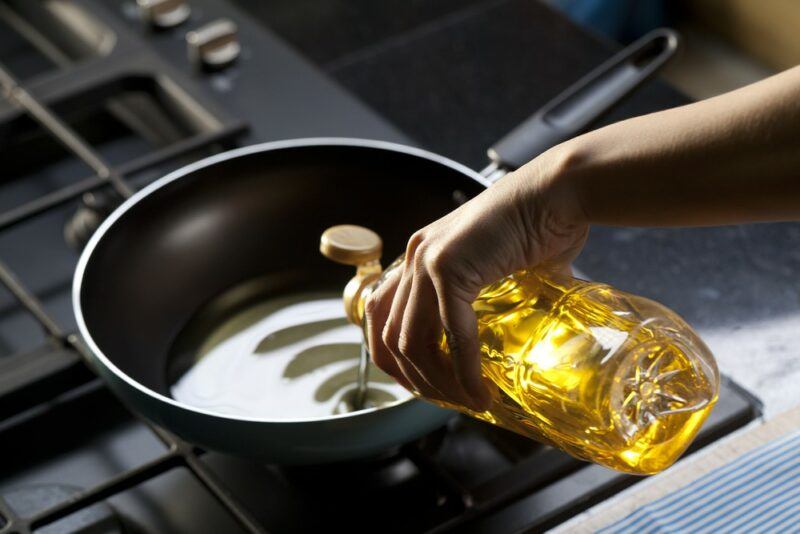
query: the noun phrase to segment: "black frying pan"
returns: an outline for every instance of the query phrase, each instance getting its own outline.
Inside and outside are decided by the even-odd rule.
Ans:
[[[269,420],[256,417],[239,417],[187,405],[169,397],[170,376],[175,365],[176,340],[187,325],[213,324],[217,318],[210,300],[236,308],[269,288],[342,289],[352,272],[321,257],[318,251],[319,236],[327,227],[345,222],[370,227],[382,235],[388,255],[400,254],[412,232],[454,209],[462,200],[476,195],[509,170],[521,165],[546,149],[582,131],[656,71],[675,53],[678,37],[670,30],[657,30],[619,53],[533,116],[489,150],[492,162],[482,174],[425,150],[376,141],[345,139],[311,139],[283,141],[241,148],[198,161],[156,181],[127,200],[105,220],[82,253],[74,279],[73,300],[80,332],[91,351],[96,367],[115,392],[146,417],[194,443],[220,451],[282,463],[317,463],[370,455],[425,434],[445,421],[449,412],[413,398],[355,412],[315,418]]]

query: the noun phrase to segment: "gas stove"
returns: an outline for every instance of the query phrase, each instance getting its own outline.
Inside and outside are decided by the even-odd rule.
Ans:
[[[211,0],[174,1],[0,0],[0,80],[6,97],[0,100],[0,154],[5,170],[0,181],[0,425],[0,451],[7,460],[0,468],[0,532],[280,532],[346,528],[352,531],[444,532],[454,530],[509,532],[546,529],[641,479],[580,462],[562,453],[494,427],[455,414],[446,426],[421,439],[365,461],[302,468],[268,465],[201,450],[140,419],[111,394],[84,361],[85,349],[76,335],[70,300],[71,279],[80,247],[105,213],[132,191],[190,161],[234,147],[267,140],[319,136],[367,137],[412,144],[405,135],[335,84],[268,30],[228,3]],[[758,401],[726,379],[718,404],[692,448],[696,450],[758,416]]]

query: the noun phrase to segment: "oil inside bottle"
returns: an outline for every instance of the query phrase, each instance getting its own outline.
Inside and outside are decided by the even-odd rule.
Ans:
[[[714,361],[701,358],[709,351],[683,321],[660,304],[600,285],[569,278],[558,282],[531,272],[519,272],[484,289],[473,304],[478,320],[483,374],[494,383],[491,409],[480,413],[446,403],[436,403],[466,412],[476,417],[561,448],[574,455],[618,470],[641,474],[655,473],[667,467],[684,451],[717,401],[718,375]],[[441,348],[447,352],[446,340],[443,334]]]
[[[556,273],[522,270],[485,287],[473,303],[477,319],[482,371],[493,398],[488,411],[476,412],[458,404],[428,399],[556,447],[577,457],[633,474],[653,474],[671,465],[689,445],[716,402],[719,388],[719,375],[713,356],[689,325],[666,307],[647,299]],[[343,298],[349,322],[364,326],[365,300],[404,261],[402,255],[381,272],[382,239],[375,232],[357,225],[339,225],[327,229],[320,237],[320,252],[331,261],[356,267],[356,274],[344,288]],[[447,337],[442,333],[439,349],[448,354]]]
[[[168,375],[171,396],[180,402],[219,414],[278,420],[322,417],[356,410],[358,368],[362,341],[362,330],[346,321],[340,294],[328,292],[302,293],[274,296],[266,295],[212,323],[193,325],[191,321],[176,342]],[[411,397],[410,393],[376,367],[370,370],[364,408],[379,406]],[[203,322],[201,312],[198,321]]]

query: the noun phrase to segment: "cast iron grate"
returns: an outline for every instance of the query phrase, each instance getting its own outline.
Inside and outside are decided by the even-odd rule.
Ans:
[[[109,187],[118,199],[128,198],[134,190],[125,177],[223,139],[236,131],[235,127],[197,135],[116,166],[111,166],[72,128],[0,64],[0,86],[6,99],[23,110],[48,133],[93,170],[94,174],[25,202],[0,214],[0,231],[8,231],[27,220],[76,200],[83,195]],[[166,452],[134,468],[126,470],[92,487],[81,490],[58,503],[28,517],[20,514],[0,497],[0,533],[29,534],[174,469],[183,467],[191,473],[247,532],[262,533],[266,530],[201,459],[205,451],[134,415],[166,446]],[[87,349],[76,334],[67,331],[53,319],[39,299],[0,258],[0,280],[19,304],[40,325],[49,345],[33,352],[10,356],[2,365],[9,370],[24,357],[29,364],[28,368],[41,371],[41,376],[29,376],[15,388],[0,390],[0,420],[22,415],[25,410],[36,410],[35,403],[71,388],[79,395],[87,395],[96,388],[86,387],[94,382],[100,387],[99,379],[86,369]],[[445,499],[456,504],[461,511],[483,509],[501,502],[482,498],[478,507],[472,491],[441,467],[421,441],[401,447],[401,452],[430,480],[445,491]],[[527,477],[521,477],[527,482],[515,492],[503,492],[507,500],[520,491],[529,491],[582,465],[574,461],[562,462],[555,461],[549,471],[538,468]],[[30,359],[49,359],[50,364],[39,366]],[[53,354],[60,358],[60,364],[52,365]]]
[[[12,103],[22,109],[65,147],[94,171],[94,175],[36,198],[0,214],[0,231],[9,229],[35,216],[74,200],[86,193],[110,186],[118,197],[124,199],[133,194],[133,188],[125,181],[125,175],[143,170],[199,147],[220,141],[242,128],[235,126],[197,135],[184,141],[156,151],[116,168],[107,164],[99,154],[68,125],[21,84],[4,66],[0,64],[0,85],[6,98]],[[133,469],[128,470],[93,487],[79,492],[58,504],[29,517],[22,517],[0,498],[0,532],[27,534],[177,467],[185,467],[224,506],[243,528],[250,532],[265,532],[216,477],[199,459],[204,452],[184,442],[167,432],[143,421],[168,449],[165,453]],[[68,333],[50,316],[36,296],[26,288],[17,275],[0,259],[0,280],[18,302],[39,324],[51,345],[51,351],[39,351],[33,354],[60,352],[64,354],[65,367],[71,367],[87,356],[86,349],[75,334]]]

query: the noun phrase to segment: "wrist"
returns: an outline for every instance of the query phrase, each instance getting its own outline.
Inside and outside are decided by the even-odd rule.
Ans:
[[[511,208],[503,211],[510,215],[511,227],[515,229],[519,237],[517,241],[521,244],[519,268],[547,263],[560,266],[572,261],[584,242],[588,231],[588,219],[581,203],[581,196],[578,189],[583,168],[585,154],[578,145],[563,144],[549,150],[503,179],[487,191],[489,198],[498,199],[499,205]]]
[[[582,136],[568,141],[551,148],[515,172],[526,184],[531,202],[528,204],[536,209],[542,209],[556,216],[559,224],[565,227],[584,226],[590,222],[585,197],[582,191],[583,178],[590,171],[592,162],[591,153]]]

